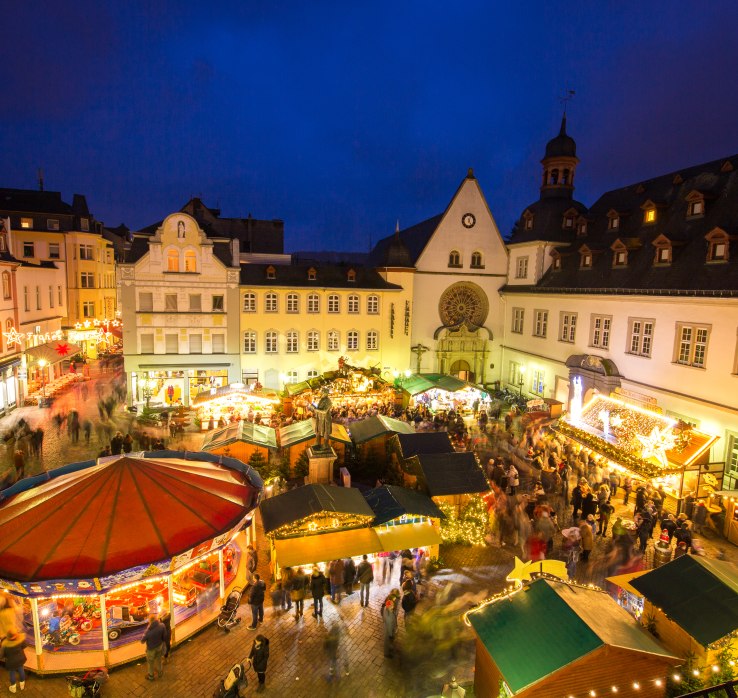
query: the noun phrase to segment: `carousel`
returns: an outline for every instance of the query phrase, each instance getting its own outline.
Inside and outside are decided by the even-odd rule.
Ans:
[[[225,428],[228,424],[244,420],[265,426],[275,426],[276,409],[280,402],[280,396],[276,391],[263,389],[259,384],[247,385],[241,383],[235,383],[218,388],[212,387],[201,391],[192,401],[197,413],[197,418],[202,431],[208,431],[217,427]]]
[[[18,628],[25,630],[27,645],[33,649],[26,667],[41,673],[77,671],[102,666],[110,667],[142,658],[145,650],[140,641],[151,613],[170,616],[173,644],[181,642],[217,618],[222,602],[233,587],[243,587],[246,576],[244,548],[250,541],[250,522],[263,490],[258,473],[238,460],[208,454],[171,451],[166,456],[141,452],[68,465],[37,477],[25,479],[0,493],[0,585],[10,606],[16,610]]]

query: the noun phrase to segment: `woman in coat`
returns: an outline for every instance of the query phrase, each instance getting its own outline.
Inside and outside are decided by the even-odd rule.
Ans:
[[[289,589],[292,602],[295,604],[295,620],[297,621],[303,614],[303,605],[308,581],[301,568],[298,568],[291,580],[290,587]]]
[[[255,637],[249,656],[252,667],[257,674],[258,678],[258,685],[257,692],[263,692],[265,685],[265,674],[267,669],[267,665],[269,657],[269,640],[264,636],[260,634]]]
[[[592,528],[588,522],[585,520],[579,524],[579,529],[581,536],[581,558],[584,562],[588,561],[590,553],[594,546],[594,536]]]
[[[315,618],[323,615],[323,598],[325,594],[326,580],[325,576],[316,565],[314,566],[309,581],[311,594],[314,602],[313,609],[313,614]]]
[[[507,467],[506,473],[507,477],[507,481],[508,491],[510,495],[515,495],[519,484],[519,474],[517,470],[511,462]]]
[[[9,673],[9,678],[10,682],[9,689],[11,693],[16,693],[19,685],[22,692],[25,688],[25,682],[26,678],[24,669],[24,665],[26,660],[25,651],[25,638],[23,634],[11,631],[3,640],[0,646],[0,655],[4,658],[6,668]]]

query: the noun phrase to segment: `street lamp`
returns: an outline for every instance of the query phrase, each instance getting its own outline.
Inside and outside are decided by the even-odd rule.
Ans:
[[[526,371],[525,366],[521,366],[519,370],[519,375],[518,379],[519,391],[520,396],[522,397],[522,388],[524,384],[525,378],[524,379],[525,369]]]
[[[46,384],[45,375],[45,368],[48,362],[46,359],[42,358],[38,360],[38,364],[41,368],[42,388],[42,398],[45,403],[45,393],[45,382]]]

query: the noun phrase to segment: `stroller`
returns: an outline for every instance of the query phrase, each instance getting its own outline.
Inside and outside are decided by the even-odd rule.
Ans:
[[[226,603],[221,607],[221,611],[218,617],[217,622],[218,627],[223,629],[225,632],[229,632],[231,627],[241,622],[241,618],[237,616],[237,614],[243,592],[243,587],[234,587],[226,599]]]
[[[250,661],[247,659],[245,665],[240,663],[233,665],[225,679],[221,680],[213,695],[213,698],[241,698],[240,690],[248,685],[246,674],[247,669],[250,667]]]
[[[93,698],[100,695],[103,685],[108,681],[108,673],[106,669],[102,667],[101,668],[90,670],[82,676],[66,676],[69,695],[75,698]]]

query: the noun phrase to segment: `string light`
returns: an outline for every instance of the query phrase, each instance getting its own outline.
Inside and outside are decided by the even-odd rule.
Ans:
[[[354,514],[332,512],[329,514],[323,513],[312,515],[284,525],[267,534],[273,538],[288,538],[316,534],[333,531],[340,529],[360,528],[370,526],[374,516],[365,516]]]
[[[457,508],[444,502],[439,503],[439,507],[444,515],[440,522],[440,531],[443,542],[448,543],[461,543],[475,545],[483,545],[488,531],[489,514],[487,506],[481,496],[473,495],[460,514],[457,513]]]

